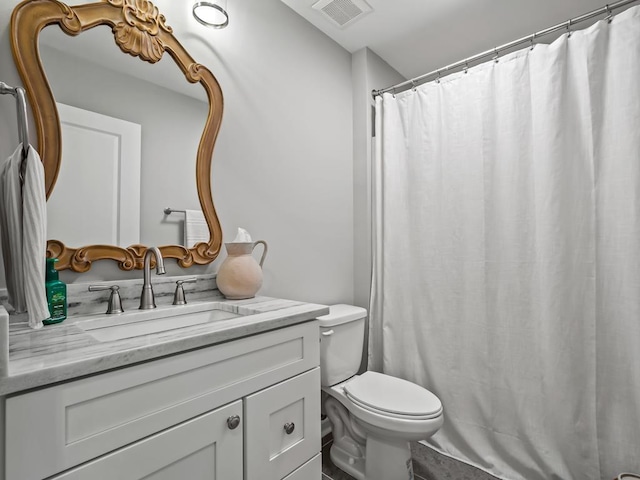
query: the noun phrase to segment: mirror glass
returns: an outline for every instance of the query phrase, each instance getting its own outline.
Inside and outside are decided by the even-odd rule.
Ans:
[[[39,38],[41,60],[57,104],[62,126],[62,155],[60,172],[54,189],[48,201],[48,238],[61,241],[71,248],[94,244],[108,244],[126,247],[133,244],[156,245],[184,244],[184,213],[164,214],[167,207],[177,210],[200,210],[195,180],[197,150],[207,117],[208,101],[202,85],[189,83],[167,52],[155,65],[123,53],[115,43],[111,29],[104,25],[97,26],[76,37],[68,36],[55,24],[41,31]]]

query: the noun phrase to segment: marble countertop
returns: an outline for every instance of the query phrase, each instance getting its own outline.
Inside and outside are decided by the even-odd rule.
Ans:
[[[263,297],[237,301],[216,299],[216,303],[224,304],[224,309],[231,312],[249,309],[255,313],[147,334],[112,340],[98,340],[81,326],[81,322],[108,322],[112,318],[117,323],[119,315],[94,314],[68,318],[65,322],[35,330],[30,329],[25,321],[9,321],[4,318],[6,311],[0,306],[0,324],[9,331],[0,332],[0,354],[5,356],[0,369],[0,395],[5,395],[43,386],[194,349],[225,342],[251,335],[304,322],[329,313],[329,308],[321,305]],[[158,307],[157,312],[180,312],[180,306]],[[206,308],[206,301],[189,302],[190,309]],[[8,337],[8,352],[5,351]]]

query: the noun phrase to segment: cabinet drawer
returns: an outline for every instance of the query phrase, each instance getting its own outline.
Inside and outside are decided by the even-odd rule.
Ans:
[[[52,480],[173,480],[178,479],[201,480],[243,480],[242,452],[242,428],[229,429],[227,419],[235,415],[242,416],[242,401],[237,402],[201,416],[109,454],[53,478]]]
[[[112,451],[281,381],[316,367],[319,363],[318,323],[313,321],[170,357],[8,398],[6,402],[6,480],[29,480],[45,478]],[[38,452],[38,462],[33,461],[33,451]]]
[[[283,479],[284,480],[321,480],[322,472],[322,467],[321,454],[318,454],[305,464]]]
[[[245,398],[245,471],[247,480],[280,480],[321,451],[320,424],[320,368],[315,369]]]

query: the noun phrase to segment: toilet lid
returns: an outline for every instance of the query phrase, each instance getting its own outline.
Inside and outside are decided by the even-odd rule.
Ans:
[[[344,386],[344,390],[347,396],[359,404],[377,410],[397,415],[416,417],[431,417],[439,415],[442,411],[442,404],[436,395],[416,384],[402,379],[375,372],[367,372],[348,381]]]

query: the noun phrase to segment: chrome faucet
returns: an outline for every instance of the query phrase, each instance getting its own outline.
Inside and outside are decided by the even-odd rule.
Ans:
[[[139,309],[152,309],[156,307],[152,285],[150,280],[151,254],[155,254],[156,264],[156,274],[160,275],[165,273],[164,263],[162,255],[160,251],[157,247],[151,247],[147,249],[144,258],[144,281],[141,294]]]

